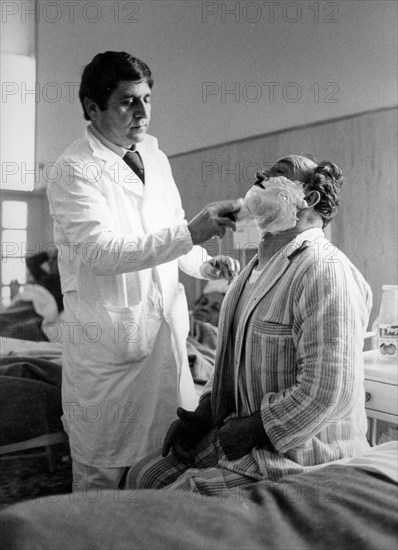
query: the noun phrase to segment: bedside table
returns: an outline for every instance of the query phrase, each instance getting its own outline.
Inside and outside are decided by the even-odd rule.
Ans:
[[[365,406],[368,417],[370,421],[370,442],[371,446],[376,445],[376,438],[377,420],[383,420],[394,424],[398,424],[398,365],[397,361],[384,361],[379,358],[377,350],[363,352],[365,372],[365,383],[364,381],[366,395],[365,400]]]

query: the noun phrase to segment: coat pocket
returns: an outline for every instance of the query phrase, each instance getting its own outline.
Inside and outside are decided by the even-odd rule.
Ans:
[[[130,307],[126,307],[98,304],[96,308],[96,321],[100,324],[102,332],[97,353],[100,352],[99,360],[118,364],[127,362],[143,360],[149,354],[147,321],[144,317],[142,310],[142,304]]]
[[[292,326],[268,321],[257,319],[255,319],[253,323],[254,330],[258,331],[262,334],[272,337],[272,336],[279,337],[292,337]]]
[[[257,320],[253,323],[252,340],[252,362],[255,366],[252,368],[257,371],[254,375],[261,383],[261,391],[262,395],[271,392],[278,392],[289,387],[297,381],[296,349],[293,340],[291,326],[261,320]]]

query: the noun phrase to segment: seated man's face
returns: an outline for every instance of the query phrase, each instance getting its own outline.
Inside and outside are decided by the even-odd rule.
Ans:
[[[292,166],[285,162],[277,162],[269,170],[265,170],[264,173],[266,173],[267,177],[274,177],[283,176],[292,181],[297,179]]]
[[[222,303],[225,295],[217,292],[203,294],[195,303],[193,309],[193,315],[195,319],[201,321],[210,323],[215,326],[218,326],[219,315]]]

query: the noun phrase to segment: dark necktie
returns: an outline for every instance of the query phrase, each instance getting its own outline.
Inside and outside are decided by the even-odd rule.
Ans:
[[[138,152],[129,150],[124,156],[123,159],[126,163],[135,173],[139,177],[143,184],[145,183],[144,173],[144,169],[142,161],[140,156]]]

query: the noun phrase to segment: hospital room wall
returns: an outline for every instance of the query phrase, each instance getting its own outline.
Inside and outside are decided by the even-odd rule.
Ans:
[[[114,50],[130,52],[148,63],[155,78],[150,132],[157,137],[166,154],[173,155],[280,130],[376,109],[396,105],[397,55],[396,33],[397,7],[395,0],[383,0],[319,2],[205,1],[158,0],[127,2],[82,0],[78,2],[59,2],[56,10],[53,2],[37,2],[37,78],[38,82],[37,125],[37,162],[44,164],[54,161],[70,143],[81,136],[85,125],[77,92],[83,67],[99,52]],[[274,19],[269,14],[270,4],[274,4]]]
[[[317,160],[331,160],[340,166],[346,178],[340,210],[330,227],[330,238],[351,260],[361,270],[374,292],[374,303],[370,323],[370,327],[379,310],[382,284],[397,284],[397,265],[396,256],[398,248],[397,235],[397,109],[383,109],[332,121],[301,127],[175,156],[170,159],[176,181],[185,183],[181,190],[182,199],[188,220],[199,208],[212,201],[243,196],[253,182],[255,168],[265,167],[284,154],[305,152],[313,154]],[[241,246],[234,246],[230,233],[223,240],[221,251],[238,257]],[[198,284],[184,276],[182,278],[191,301],[198,292]],[[209,252],[217,252],[217,245],[211,241]]]

